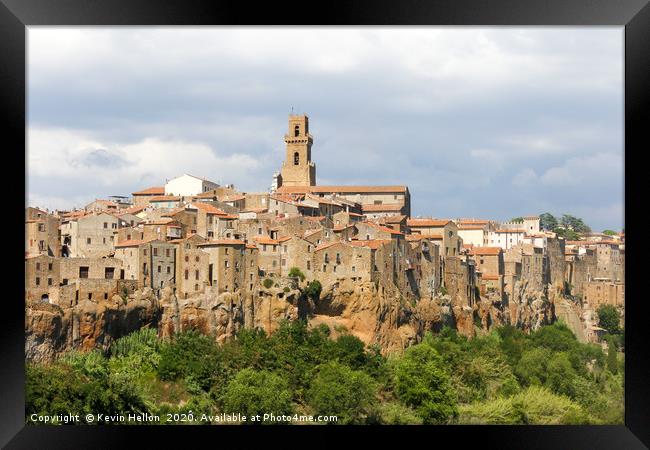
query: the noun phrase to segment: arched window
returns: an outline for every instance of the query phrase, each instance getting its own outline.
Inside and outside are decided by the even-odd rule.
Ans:
[[[299,136],[299,125],[296,125],[294,128],[294,136],[297,137]]]
[[[299,154],[300,153],[296,152],[294,154],[294,165],[299,165]]]

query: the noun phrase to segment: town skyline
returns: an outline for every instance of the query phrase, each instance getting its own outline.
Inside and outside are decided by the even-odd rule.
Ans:
[[[622,29],[487,29],[345,30],[305,32],[298,27],[285,30],[223,30],[63,29],[59,31],[30,26],[27,174],[27,204],[62,210],[111,195],[126,195],[186,172],[251,192],[267,191],[283,154],[282,131],[291,108],[312,118],[313,158],[319,166],[319,184],[408,185],[413,199],[413,216],[476,217],[505,220],[524,214],[571,214],[582,218],[596,231],[623,228],[622,80]],[[343,51],[336,51],[342,39],[350,43]],[[207,43],[200,52],[195,50],[198,41]],[[197,67],[192,72],[175,67]],[[404,46],[414,51],[404,55]]]

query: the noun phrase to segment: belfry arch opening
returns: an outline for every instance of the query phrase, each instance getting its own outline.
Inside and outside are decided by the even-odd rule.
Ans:
[[[299,135],[300,130],[299,125],[295,125],[294,130],[294,137],[298,137]]]
[[[300,160],[299,154],[300,153],[296,152],[294,154],[294,165],[299,165],[299,158]]]

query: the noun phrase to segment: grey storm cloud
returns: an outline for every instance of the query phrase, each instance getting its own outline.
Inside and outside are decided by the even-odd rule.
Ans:
[[[443,217],[483,217],[501,219],[542,212],[579,214],[595,229],[623,227],[623,27],[580,28],[453,28],[449,27],[381,28],[215,28],[45,28],[28,28],[28,201],[47,207],[70,207],[101,196],[130,193],[184,172],[196,172],[247,191],[266,191],[284,156],[282,139],[290,109],[310,115],[318,182],[344,184],[407,184],[412,192],[413,214]]]

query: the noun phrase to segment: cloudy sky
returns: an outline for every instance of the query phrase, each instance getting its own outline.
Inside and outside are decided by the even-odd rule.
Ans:
[[[273,172],[279,169],[284,156],[283,137],[291,109],[309,114],[318,184],[407,184],[411,192],[413,215],[441,217],[474,217],[502,219],[548,211],[558,215],[566,212],[583,218],[596,230],[623,227],[623,28],[405,27],[328,28],[208,27],[168,28],[86,27],[80,28],[28,27],[28,96],[27,203],[52,209],[80,206],[96,198],[130,193],[187,172],[251,192],[268,190]]]

